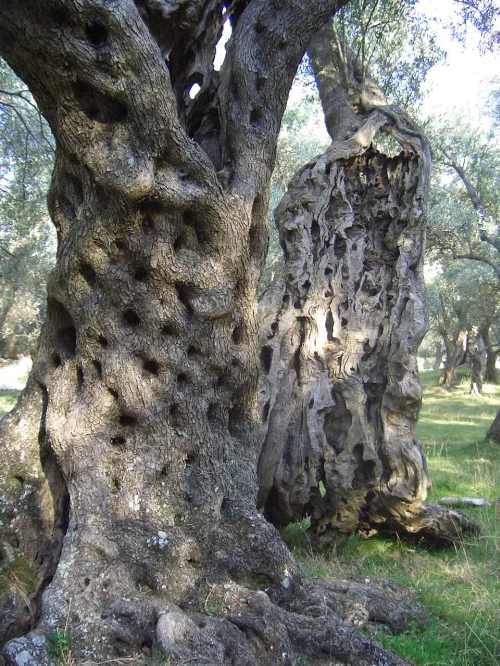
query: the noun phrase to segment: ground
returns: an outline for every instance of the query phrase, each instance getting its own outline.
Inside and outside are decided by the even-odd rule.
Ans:
[[[433,482],[429,500],[436,501],[445,495],[485,497],[492,502],[492,509],[468,509],[467,514],[481,524],[482,534],[478,541],[463,544],[455,550],[429,551],[423,548],[376,537],[365,541],[353,536],[342,549],[325,555],[313,554],[309,548],[303,524],[287,527],[285,535],[310,574],[325,576],[349,575],[387,578],[400,585],[414,590],[430,615],[431,621],[426,630],[394,637],[385,635],[379,637],[383,644],[419,666],[495,666],[500,663],[500,523],[498,519],[500,504],[495,502],[500,496],[500,451],[497,444],[485,443],[484,437],[500,403],[500,386],[485,385],[483,397],[469,396],[469,384],[466,378],[450,392],[437,386],[437,373],[427,372],[421,374],[424,382],[424,400],[418,428],[418,435],[424,445]]]
[[[479,540],[463,544],[455,550],[429,551],[417,545],[409,545],[377,537],[365,541],[353,536],[341,549],[327,553],[313,553],[307,540],[306,523],[289,526],[283,534],[307,570],[314,575],[335,577],[349,575],[386,578],[415,591],[430,615],[430,623],[424,631],[414,631],[401,636],[379,635],[381,641],[405,658],[420,666],[496,666],[500,661],[500,614],[498,610],[500,598],[500,523],[498,519],[500,491],[500,451],[497,445],[483,441],[500,403],[500,387],[486,384],[482,397],[470,397],[466,377],[451,393],[437,386],[437,372],[423,372],[422,377],[425,387],[423,407],[419,423],[418,434],[425,448],[433,481],[430,500],[435,501],[446,495],[485,497],[492,502],[492,509],[468,509],[469,516],[481,523],[482,535]],[[6,368],[0,367],[0,416],[13,406],[18,391],[8,388],[6,377]],[[21,367],[17,372],[19,382],[23,371]]]

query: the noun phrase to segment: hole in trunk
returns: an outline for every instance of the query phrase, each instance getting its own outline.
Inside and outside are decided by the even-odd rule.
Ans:
[[[126,413],[122,413],[119,418],[119,421],[120,425],[127,427],[132,427],[136,425],[137,423],[137,418],[134,416],[130,414]]]
[[[48,300],[48,319],[50,327],[55,333],[55,344],[61,355],[68,357],[74,357],[76,350],[76,330],[71,316],[67,309],[57,300],[50,298]]]
[[[122,315],[123,319],[127,325],[132,327],[136,327],[140,325],[141,321],[139,317],[135,311],[131,309],[126,309]]]
[[[198,459],[195,452],[191,451],[186,454],[186,456],[185,463],[186,467],[196,464]]]
[[[86,33],[87,37],[91,44],[97,47],[101,46],[107,41],[108,33],[107,29],[101,22],[95,21],[87,25],[86,29]]]
[[[123,435],[119,435],[111,438],[111,444],[112,446],[121,447],[125,445],[126,443],[126,439]]]
[[[120,101],[102,93],[98,89],[87,83],[80,80],[73,85],[73,91],[75,98],[81,109],[90,120],[104,124],[120,123],[124,121],[127,115],[127,107]]]
[[[208,408],[207,413],[207,418],[209,422],[213,423],[218,420],[217,419],[218,414],[217,403],[211,403]]]
[[[345,255],[347,248],[347,244],[345,239],[338,235],[336,235],[334,243],[334,253],[336,257],[340,259]]]
[[[97,278],[95,271],[90,264],[86,262],[82,262],[80,266],[80,272],[82,276],[90,286],[94,286],[96,284]]]
[[[181,283],[175,283],[175,287],[179,301],[183,304],[189,314],[192,310],[189,299],[190,297],[190,292],[189,287]]]
[[[144,233],[149,234],[153,232],[155,227],[154,222],[152,218],[148,216],[146,216],[143,220],[142,224],[142,228]]]
[[[92,362],[93,365],[96,371],[99,378],[102,378],[102,365],[100,361],[95,359]]]
[[[250,116],[250,123],[253,127],[257,127],[260,123],[263,117],[263,114],[261,109],[257,107],[256,107],[252,109]]]
[[[134,274],[134,278],[136,281],[143,282],[148,278],[148,271],[146,268],[142,267],[138,267],[137,269],[136,267]]]
[[[169,413],[170,418],[172,425],[177,426],[181,425],[181,415],[180,410],[177,404],[176,405],[175,403],[170,406]]]
[[[158,376],[159,372],[159,366],[158,362],[153,359],[148,359],[144,360],[143,365],[144,370],[153,375]]]
[[[328,341],[333,341],[333,335],[334,321],[333,316],[331,310],[328,310],[326,315],[325,322],[325,326],[327,333],[327,337]]]
[[[269,346],[265,346],[261,348],[260,356],[261,366],[265,373],[268,374],[270,370],[272,361],[273,353],[273,349]]]
[[[101,347],[106,348],[108,347],[108,342],[106,338],[104,336],[100,335],[99,334],[98,341],[101,346]]]
[[[244,329],[242,325],[239,325],[234,328],[232,335],[232,339],[234,343],[238,345],[242,342]]]

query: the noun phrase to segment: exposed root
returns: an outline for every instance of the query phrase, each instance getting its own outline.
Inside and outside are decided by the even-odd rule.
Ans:
[[[461,512],[426,503],[423,503],[414,507],[409,507],[405,515],[390,514],[388,518],[382,522],[379,528],[381,532],[395,533],[402,537],[418,541],[432,547],[443,547],[462,542],[466,539],[475,538],[480,534],[480,526]],[[399,509],[402,509],[404,505],[400,505]]]
[[[254,591],[234,583],[214,585],[210,603],[206,603],[207,613],[188,612],[173,604],[161,604],[158,598],[148,604],[117,604],[113,611],[113,624],[117,640],[130,645],[130,654],[137,654],[131,644],[148,646],[161,650],[172,665],[192,663],[214,666],[290,666],[303,657],[314,659],[313,663],[334,663],[329,658],[341,663],[359,666],[403,666],[404,661],[358,631],[362,628],[372,628],[382,624],[398,634],[412,622],[423,625],[426,618],[423,610],[410,594],[385,581],[366,581],[306,579],[290,586],[289,590],[283,587]],[[33,632],[24,637],[10,642],[3,652],[8,665],[34,664],[50,666],[51,662],[47,654],[47,642],[41,633]],[[132,658],[123,653],[122,663],[131,663]],[[75,661],[90,666],[95,661]]]

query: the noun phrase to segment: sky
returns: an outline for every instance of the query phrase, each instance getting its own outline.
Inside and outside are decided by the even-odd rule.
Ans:
[[[456,112],[473,122],[489,123],[489,119],[480,117],[486,103],[494,78],[500,79],[500,68],[498,62],[498,55],[491,53],[481,53],[479,47],[479,32],[474,28],[469,26],[464,44],[452,36],[449,26],[450,22],[456,22],[456,11],[457,3],[453,0],[419,0],[416,9],[432,21],[438,35],[440,45],[447,53],[446,61],[432,68],[427,79],[422,110],[424,117]],[[217,46],[215,68],[219,70],[225,55],[225,44],[232,33],[227,20],[222,38]],[[195,84],[191,96],[197,95],[199,88]],[[293,88],[290,94],[294,95]]]
[[[445,62],[432,68],[428,76],[423,106],[424,115],[450,113],[453,109],[477,121],[487,100],[494,78],[500,79],[500,69],[498,61],[498,54],[479,52],[479,34],[473,26],[468,29],[465,44],[461,44],[458,40],[454,39],[447,24],[454,17],[456,4],[453,0],[419,0],[418,10],[428,17],[436,19],[435,24],[440,46],[448,53]]]

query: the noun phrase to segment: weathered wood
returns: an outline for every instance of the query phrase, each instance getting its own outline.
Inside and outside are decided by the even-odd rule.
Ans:
[[[355,61],[350,54],[340,59],[326,28],[310,47],[332,145],[324,154],[310,162],[294,177],[275,215],[285,256],[284,281],[269,291],[261,305],[262,316],[260,401],[263,424],[263,445],[259,462],[259,504],[271,521],[280,526],[310,514],[312,533],[323,542],[360,530],[382,529],[447,544],[478,528],[460,514],[424,504],[429,482],[424,454],[416,438],[415,427],[422,396],[415,355],[427,326],[423,271],[425,211],[430,169],[430,148],[424,136],[401,110],[389,106],[373,80],[359,80]],[[370,145],[382,133],[391,135],[401,144],[401,152],[392,158]]]
[[[439,504],[447,506],[455,506],[460,507],[464,506],[483,507],[491,507],[491,503],[484,498],[460,497],[453,497],[443,497],[439,500]]]

